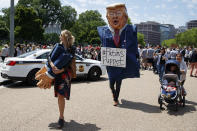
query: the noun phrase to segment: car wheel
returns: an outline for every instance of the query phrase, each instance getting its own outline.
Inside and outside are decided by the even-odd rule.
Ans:
[[[101,79],[100,78],[101,72],[100,68],[96,67],[92,67],[89,72],[88,75],[88,79],[92,80],[93,81]]]
[[[38,71],[40,69],[34,69],[32,70],[31,70],[27,76],[27,83],[30,85],[36,86],[36,85],[38,81],[38,80],[35,79],[35,75]]]

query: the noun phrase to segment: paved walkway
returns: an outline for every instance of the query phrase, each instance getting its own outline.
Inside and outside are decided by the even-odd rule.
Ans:
[[[66,124],[63,130],[68,131],[95,131],[99,130],[104,131],[182,131],[197,131],[197,114],[196,110],[197,106],[197,96],[196,98],[197,90],[197,78],[188,77],[185,86],[188,94],[185,108],[180,107],[178,112],[171,110],[160,111],[157,100],[160,88],[158,76],[153,74],[152,71],[141,71],[141,78],[135,79],[127,79],[123,81],[122,88],[120,94],[120,107],[113,107],[112,95],[108,86],[108,80],[106,75],[101,80],[96,82],[80,81],[74,81],[72,85],[71,100],[66,102],[65,117]],[[47,90],[43,90],[33,87],[29,87],[20,82],[13,85],[4,86],[5,88],[0,89],[0,131],[55,131],[57,126],[58,114],[57,99],[53,97],[53,89]]]

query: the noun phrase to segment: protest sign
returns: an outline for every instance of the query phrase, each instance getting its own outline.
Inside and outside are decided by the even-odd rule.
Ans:
[[[101,47],[101,64],[107,66],[122,67],[126,67],[126,49],[118,48],[117,48]]]

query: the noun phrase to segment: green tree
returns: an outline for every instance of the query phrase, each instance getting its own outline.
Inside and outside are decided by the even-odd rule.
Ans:
[[[7,28],[9,28],[10,22],[10,8],[4,8],[1,10],[3,14],[2,18],[4,22],[5,20]]]
[[[39,17],[42,21],[43,26],[46,27],[51,23],[54,24],[52,23],[60,22],[61,10],[61,4],[59,0],[19,0],[18,4],[16,5],[18,6],[22,6],[20,5],[27,7],[33,7],[36,11]]]
[[[131,25],[132,25],[131,19],[128,17],[128,22],[127,23]]]
[[[6,25],[6,23],[3,19],[1,15],[0,20],[0,40],[8,40],[9,36],[9,30]]]
[[[19,6],[31,7],[33,3],[33,0],[19,0],[17,4]]]
[[[98,45],[99,43],[100,45],[100,37],[99,39],[97,30],[91,30],[89,34],[88,35],[88,39],[89,43]]]
[[[58,22],[60,22],[61,10],[61,4],[59,0],[33,0],[33,7],[37,12],[39,17],[42,21],[44,23],[42,23],[44,27],[47,27],[50,23],[52,24]]]
[[[60,40],[59,39],[59,35],[55,33],[49,33],[51,34],[46,33],[45,35],[44,33],[44,40],[45,44],[54,44],[59,42]]]
[[[71,30],[76,38],[76,42],[79,43],[97,44],[100,44],[101,42],[97,31],[97,27],[100,26],[106,25],[106,24],[102,18],[100,13],[96,10],[91,10],[80,14],[78,19],[75,24],[71,29]]]
[[[173,44],[176,44],[176,40],[174,39],[168,39],[170,40],[165,40],[162,42],[162,46],[166,46],[169,47]]]
[[[175,35],[175,39],[176,43],[182,44],[181,43],[181,33]]]
[[[77,15],[77,11],[73,8],[70,6],[63,6],[61,10],[62,10],[61,13],[60,22],[62,23],[61,27],[62,29],[66,29],[70,30],[70,28],[72,28],[75,23],[77,19],[76,17]]]
[[[15,32],[16,40],[21,41],[19,42],[28,41],[40,42],[43,38],[43,33],[44,31],[42,27],[42,20],[39,19],[34,9],[32,8],[28,8],[23,6],[19,6],[16,8],[15,19]]]
[[[144,35],[144,34],[138,32],[137,35],[138,44],[142,45],[140,46],[145,46]]]
[[[176,42],[178,45],[183,47],[184,46],[190,46],[197,47],[197,28],[193,28],[189,30],[188,30],[185,32],[177,34],[175,37]]]

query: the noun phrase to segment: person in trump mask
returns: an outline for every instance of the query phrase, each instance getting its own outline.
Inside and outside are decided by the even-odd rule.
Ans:
[[[138,56],[139,56],[138,52],[137,35],[137,30],[135,26],[127,24],[128,20],[128,16],[127,11],[125,4],[119,3],[115,3],[117,4],[113,4],[106,7],[107,14],[106,15],[108,21],[108,25],[107,26],[103,26],[97,27],[98,32],[101,40],[102,46],[102,47],[117,48],[126,49],[126,67],[106,66],[109,79],[109,83],[113,98],[114,104],[112,105],[116,106],[119,104],[119,100],[118,100],[122,82],[123,79],[130,78],[136,78],[140,77],[139,70],[139,63],[137,60]]]

